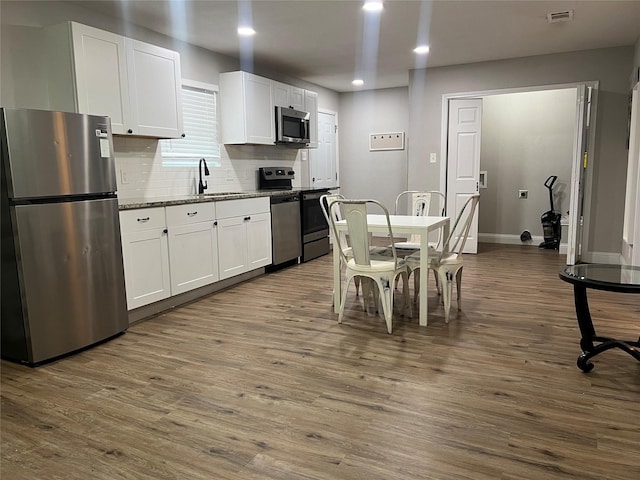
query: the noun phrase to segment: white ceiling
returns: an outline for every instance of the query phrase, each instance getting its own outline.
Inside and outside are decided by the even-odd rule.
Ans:
[[[355,76],[365,79],[365,89],[404,86],[408,85],[408,70],[418,67],[432,67],[597,48],[634,45],[640,36],[640,1],[602,0],[598,1],[454,0],[425,1],[387,0],[381,13],[372,15],[362,11],[362,1],[338,0],[267,0],[241,1],[195,0],[98,0],[78,2],[86,8],[115,16],[163,34],[233,57],[247,59],[294,77],[341,92],[356,90],[350,83]],[[574,21],[550,25],[546,20],[546,13],[574,9]],[[250,39],[240,42],[236,33],[240,18],[247,19],[258,33]],[[411,51],[420,40],[429,43],[431,50],[427,57],[418,57]]]

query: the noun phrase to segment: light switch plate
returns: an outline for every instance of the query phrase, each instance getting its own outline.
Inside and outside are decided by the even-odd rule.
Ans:
[[[430,153],[430,157],[429,162],[433,164],[437,162],[437,154],[435,153]]]

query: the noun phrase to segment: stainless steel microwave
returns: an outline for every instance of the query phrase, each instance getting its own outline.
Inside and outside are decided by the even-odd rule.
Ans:
[[[276,144],[281,144],[293,146],[301,148],[308,146],[310,140],[309,136],[310,128],[310,113],[284,107],[275,106],[276,122]]]

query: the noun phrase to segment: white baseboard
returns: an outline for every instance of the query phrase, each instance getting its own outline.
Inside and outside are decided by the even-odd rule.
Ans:
[[[495,234],[479,233],[478,238],[479,242],[486,243],[508,244],[517,245],[525,245],[539,247],[537,246],[545,240],[542,236],[533,236],[531,241],[522,242],[519,235],[511,234]],[[561,243],[559,247],[559,255],[567,255],[568,245],[565,243]]]
[[[542,236],[532,236],[532,240],[523,243],[520,239],[520,235],[512,234],[504,234],[482,233],[478,233],[478,241],[484,243],[510,244],[517,245],[526,245],[537,246],[545,240]]]
[[[613,264],[621,264],[622,259],[620,253],[606,252],[589,252],[584,254],[582,260],[588,263]]]

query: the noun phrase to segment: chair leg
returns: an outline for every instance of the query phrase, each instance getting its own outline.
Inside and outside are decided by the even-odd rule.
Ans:
[[[434,269],[433,274],[434,272],[435,283],[438,296],[439,295],[441,295],[441,288],[437,273]]]
[[[340,307],[338,321],[339,324],[342,323],[347,296],[348,287],[352,277],[347,276],[345,280],[344,291],[343,289],[341,304],[340,302]]]
[[[375,307],[375,313],[379,313],[379,309],[380,295],[378,285],[375,281],[371,281],[371,289],[373,296]]]
[[[390,285],[389,278],[380,278],[376,280],[380,293],[380,297],[382,301],[383,309],[384,314],[388,332],[390,335],[392,332],[392,326],[393,304],[393,289]],[[386,284],[386,289],[385,286],[385,282]]]
[[[438,271],[439,281],[440,279],[442,290],[442,295],[444,307],[445,315],[445,323],[449,323],[449,317],[451,302],[452,287],[453,285],[452,280],[452,276],[448,269],[440,268]]]
[[[457,295],[458,311],[461,311],[461,297],[462,299],[461,291],[461,287],[462,277],[463,267],[460,267],[460,268],[456,273]]]
[[[402,291],[403,299],[403,308],[404,316],[410,318],[412,317],[412,307],[410,299],[409,287],[408,282],[409,284],[408,273],[406,272],[401,273],[403,284],[403,293]]]
[[[359,295],[360,286],[361,280],[359,276],[355,276],[357,277],[354,277],[354,282],[356,290],[356,297],[360,296]],[[364,284],[363,286],[363,295],[364,293]]]
[[[413,270],[414,280],[414,302],[418,301],[419,290],[420,286],[420,270],[421,269],[417,268]]]
[[[369,278],[356,276],[354,279],[354,283],[357,278],[358,282],[362,284],[362,293],[363,307],[363,311],[367,311],[368,304],[370,295],[371,295],[372,283],[373,283]]]

